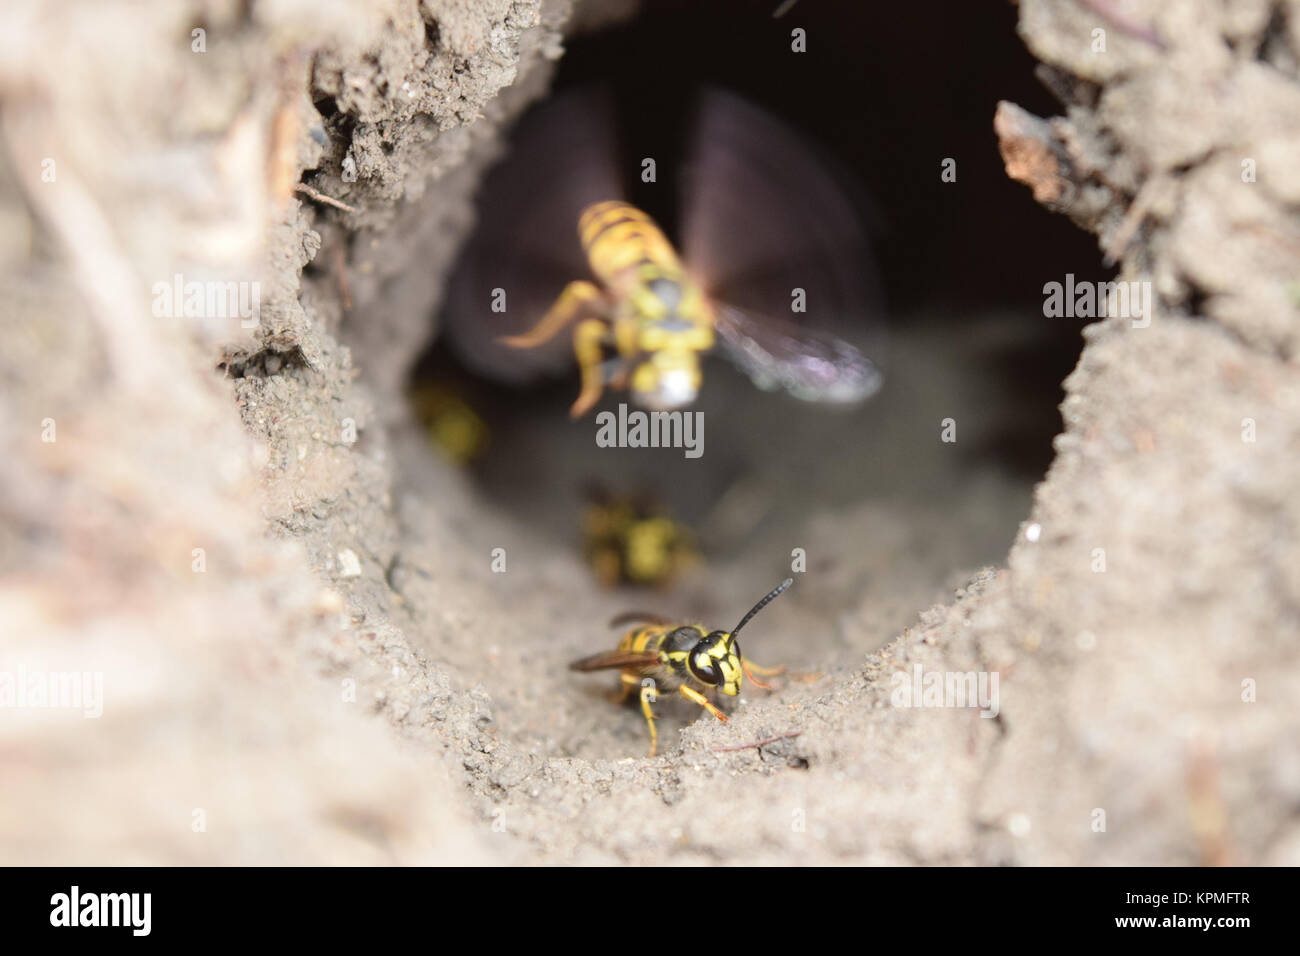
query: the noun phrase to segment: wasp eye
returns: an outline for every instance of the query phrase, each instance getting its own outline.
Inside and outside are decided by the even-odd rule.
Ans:
[[[706,640],[700,642],[692,652],[688,660],[688,669],[695,678],[706,684],[715,685],[721,681],[713,659],[707,651],[713,646],[711,641]]]

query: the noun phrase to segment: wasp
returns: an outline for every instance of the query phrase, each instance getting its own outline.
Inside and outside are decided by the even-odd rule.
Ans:
[[[585,414],[600,397],[606,384],[616,387],[629,386],[636,404],[653,409],[675,409],[693,402],[701,385],[700,356],[714,347],[714,311],[700,288],[688,277],[670,243],[649,216],[624,201],[610,200],[593,204],[583,211],[578,222],[578,236],[591,268],[605,288],[586,280],[571,281],[534,329],[524,334],[504,337],[500,341],[514,348],[531,348],[543,344],[576,320],[572,341],[581,376],[581,392],[569,411],[575,419]],[[604,355],[611,346],[623,361],[607,372]]]
[[[869,253],[849,196],[799,136],[734,95],[715,90],[702,94],[682,180],[682,255],[653,219],[623,196],[612,104],[597,92],[567,94],[523,122],[507,163],[489,177],[479,232],[463,254],[448,293],[448,330],[464,361],[499,379],[521,381],[558,371],[576,359],[581,385],[569,415],[582,418],[608,389],[628,389],[635,404],[653,410],[678,409],[694,403],[702,388],[702,358],[716,349],[765,390],[782,389],[800,400],[851,405],[872,396],[884,379],[876,363],[831,327],[870,331],[878,310]],[[488,312],[494,293],[505,297],[506,305]],[[777,317],[783,312],[807,312],[796,320]],[[555,349],[568,332],[568,354]]]
[[[489,443],[489,428],[455,386],[443,383],[422,383],[411,390],[409,397],[417,418],[425,427],[430,441],[457,465],[467,466],[480,457]]]
[[[586,490],[589,502],[584,511],[582,524],[584,557],[604,587],[612,588],[621,583],[667,587],[683,570],[701,560],[690,529],[668,516],[647,496],[618,496],[596,485]]]
[[[771,676],[782,672],[783,668],[762,668],[743,656],[736,638],[744,626],[768,604],[792,585],[793,579],[787,579],[754,605],[731,631],[709,630],[698,624],[679,625],[656,616],[638,613],[620,615],[610,622],[611,627],[634,621],[643,623],[625,634],[616,649],[572,662],[570,668],[581,672],[619,668],[621,687],[612,700],[622,704],[638,687],[641,710],[648,725],[651,741],[648,757],[657,753],[657,733],[652,705],[659,691],[676,691],[725,723],[727,716],[707,698],[703,691],[716,690],[733,697],[739,694],[745,675],[759,688],[770,688],[754,675]]]

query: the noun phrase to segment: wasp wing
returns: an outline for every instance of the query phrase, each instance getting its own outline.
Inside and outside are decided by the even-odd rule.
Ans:
[[[487,176],[479,191],[479,223],[452,270],[443,306],[444,332],[463,364],[495,380],[519,384],[568,369],[572,364],[572,336],[563,332],[544,345],[529,349],[514,349],[499,342],[499,337],[522,333],[534,326],[570,281],[591,278],[576,230],[581,212],[594,202],[622,198],[624,190],[618,171],[618,146],[612,97],[606,90],[578,90],[551,98],[522,117],[511,137],[505,158]]]
[[[747,374],[756,385],[765,390],[781,389],[801,400],[834,404],[853,404],[867,399],[879,389],[884,379],[879,367],[854,346],[834,334],[770,316],[759,316],[719,303],[715,308],[715,326],[723,353]]]
[[[657,652],[643,652],[611,651],[590,656],[570,663],[569,669],[579,671],[592,671],[617,668],[637,669],[658,665],[660,661]]]
[[[870,396],[883,381],[878,362],[884,340],[879,286],[859,210],[864,208],[844,175],[788,127],[731,93],[711,89],[701,96],[683,177],[683,250],[686,263],[713,299],[725,304],[718,328],[725,353],[763,387],[783,387],[802,399],[829,402],[856,402]],[[796,315],[798,321],[776,320],[781,315]],[[792,313],[796,303],[805,311]]]

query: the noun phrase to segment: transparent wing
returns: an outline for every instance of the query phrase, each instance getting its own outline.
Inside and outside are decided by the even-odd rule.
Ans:
[[[721,349],[725,356],[744,371],[757,386],[765,390],[781,389],[801,400],[834,404],[851,404],[863,401],[875,393],[883,382],[883,375],[877,365],[860,350],[832,333],[767,315],[757,316],[727,305],[717,304],[715,324]]]
[[[605,90],[571,91],[549,99],[523,117],[512,134],[504,160],[489,173],[479,191],[479,222],[451,274],[442,310],[443,328],[454,351],[467,366],[502,382],[521,383],[568,369],[572,362],[571,336],[563,333],[547,344],[533,349],[512,349],[497,342],[498,337],[524,332],[537,322],[571,280],[591,278],[578,238],[577,225],[582,210],[592,203],[624,196],[618,165],[618,146],[612,98]],[[492,310],[497,288],[505,293],[505,312]]]
[[[878,278],[863,226],[865,204],[844,175],[799,134],[734,94],[714,89],[701,96],[683,174],[682,241],[685,262],[714,299],[732,306],[719,329],[727,353],[758,382],[784,387],[800,397],[816,401],[854,401],[870,395],[880,385],[884,330]],[[791,312],[797,289],[806,311]]]

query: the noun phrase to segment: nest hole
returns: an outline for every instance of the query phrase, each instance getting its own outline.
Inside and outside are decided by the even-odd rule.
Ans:
[[[1082,321],[1044,317],[1044,283],[1108,278],[1094,240],[1042,208],[1003,171],[991,123],[996,103],[1007,98],[1045,115],[1056,109],[1052,96],[1032,79],[1034,62],[1016,38],[1013,10],[946,9],[939,29],[929,8],[901,5],[855,9],[809,3],[780,5],[782,16],[757,15],[750,3],[649,3],[636,19],[570,39],[552,93],[598,85],[613,92],[627,154],[669,156],[659,167],[663,189],[630,197],[653,214],[671,238],[679,226],[673,175],[688,105],[702,87],[725,87],[775,116],[838,163],[867,198],[863,214],[882,288],[887,343],[886,384],[874,399],[849,411],[830,410],[761,391],[719,358],[708,359],[697,409],[705,414],[704,454],[690,459],[679,449],[600,448],[592,416],[573,423],[566,413],[579,388],[576,370],[520,387],[480,374],[440,335],[413,368],[410,393],[433,442],[462,466],[482,506],[493,508],[584,570],[563,602],[573,620],[592,618],[587,607],[634,606],[725,625],[780,579],[795,573],[794,599],[768,632],[753,635],[764,659],[810,668],[850,666],[887,641],[983,565],[1001,563],[1052,457],[1064,380],[1079,358]],[[672,520],[689,536],[695,559],[648,588],[625,580],[608,595],[591,537],[592,503],[613,500]],[[591,620],[591,633],[571,637],[565,649],[601,651],[601,620]],[[791,50],[793,30],[805,30],[807,53]],[[955,182],[941,175],[947,160],[955,161]],[[612,409],[627,397],[614,394],[599,407]],[[604,707],[589,694],[578,701]]]

